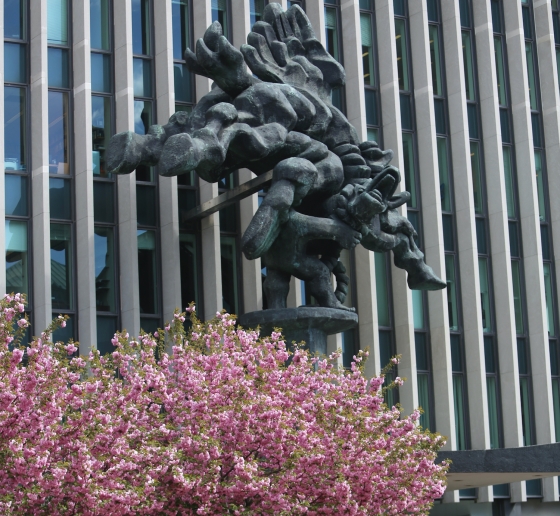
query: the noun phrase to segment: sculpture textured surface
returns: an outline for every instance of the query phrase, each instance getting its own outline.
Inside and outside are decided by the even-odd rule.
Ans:
[[[108,151],[108,169],[114,173],[132,173],[140,164],[157,166],[160,174],[170,176],[196,171],[205,181],[216,182],[238,168],[247,168],[258,175],[273,169],[271,186],[242,238],[242,250],[249,260],[261,257],[268,270],[264,288],[269,308],[285,308],[291,275],[304,280],[310,293],[321,307],[354,310],[344,306],[349,280],[339,259],[341,251],[360,244],[368,250],[382,252],[393,251],[395,265],[407,271],[409,288],[428,290],[443,289],[445,285],[424,262],[424,256],[415,243],[416,232],[410,222],[396,210],[410,199],[407,192],[395,193],[401,177],[398,169],[389,165],[394,152],[380,149],[376,142],[359,140],[356,130],[331,101],[331,91],[345,84],[345,69],[322,47],[304,11],[296,5],[285,12],[278,3],[271,3],[264,8],[263,21],[257,22],[240,50],[233,47],[223,35],[221,25],[216,21],[197,42],[195,52],[188,49],[184,56],[191,72],[213,79],[214,85],[190,113],[176,112],[165,126],[152,126],[147,134],[121,133],[112,138]],[[332,286],[331,273],[337,278],[336,290]]]

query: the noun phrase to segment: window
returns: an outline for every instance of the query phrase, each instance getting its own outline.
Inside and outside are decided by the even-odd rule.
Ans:
[[[175,91],[176,111],[191,111],[194,100],[194,80],[192,75],[188,70],[184,60],[184,56],[186,49],[193,46],[191,35],[191,9],[189,0],[172,0],[173,57],[174,63],[174,83]]]
[[[327,0],[325,3],[325,48],[330,55],[339,62],[343,64],[342,57],[342,37],[341,30],[339,0]],[[345,113],[345,92],[344,87],[332,90],[331,95],[332,104],[341,111]]]
[[[227,39],[231,41],[230,29],[229,20],[229,4],[228,0],[211,0],[212,16],[212,22],[218,21],[222,25],[223,34]]]

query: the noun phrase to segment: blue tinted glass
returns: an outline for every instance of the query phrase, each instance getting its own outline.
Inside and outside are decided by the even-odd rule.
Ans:
[[[173,45],[173,58],[176,60],[182,60],[186,49],[190,46],[189,35],[189,21],[188,0],[172,0],[172,23]]]
[[[472,499],[476,498],[476,491],[475,487],[470,489],[463,489],[459,490],[459,493],[460,499]]]
[[[538,113],[533,113],[531,116],[532,125],[533,139],[533,143],[534,147],[541,148],[542,144],[540,124],[540,118]]]
[[[443,226],[444,246],[445,251],[454,251],[453,225],[452,216],[450,215],[442,215]]]
[[[380,357],[381,367],[388,365],[393,354],[392,345],[391,332],[385,331],[379,331],[380,353]]]
[[[115,212],[114,207],[115,203],[114,192],[114,183],[107,181],[94,181],[94,222],[108,223],[111,224],[115,222]]]
[[[92,152],[93,172],[94,176],[105,177],[109,177],[105,167],[105,154],[109,140],[112,134],[111,111],[111,99],[107,97],[103,97],[92,95],[91,99],[92,109]]]
[[[109,4],[109,0],[90,0],[90,40],[92,49],[110,50],[110,25]]]
[[[479,254],[488,254],[486,232],[485,219],[481,218],[476,218],[476,231],[478,251]]]
[[[553,13],[553,23],[554,31],[555,43],[556,45],[560,45],[560,15],[558,12],[554,12],[556,13]]]
[[[64,49],[49,47],[48,50],[48,86],[56,88],[68,88],[69,86],[68,51]]]
[[[72,272],[73,264],[72,228],[70,224],[51,224],[50,239],[51,275],[51,284],[52,306],[54,310],[69,310],[73,309],[73,276]]]
[[[342,112],[344,112],[344,88],[338,88],[331,91],[331,99],[332,105],[338,109]]]
[[[95,227],[94,232],[95,266],[96,306],[97,311],[108,312],[116,312],[116,288],[114,232],[113,228],[101,227]]]
[[[517,339],[518,362],[519,374],[528,374],[528,368],[527,357],[526,344],[524,339]]]
[[[160,322],[159,318],[154,318],[142,317],[140,321],[142,330],[147,333],[152,333],[152,334],[158,330]]]
[[[115,348],[111,342],[112,339],[117,330],[117,318],[109,316],[97,316],[97,348],[102,356],[103,355],[114,352]]]
[[[96,53],[91,53],[91,81],[92,91],[99,92],[110,93],[112,89],[111,82],[111,59],[109,55]]]
[[[436,126],[436,132],[439,134],[446,134],[446,127],[445,112],[444,99],[434,99],[434,106]]]
[[[485,363],[486,373],[493,373],[497,372],[496,369],[494,347],[494,342],[492,337],[488,337],[484,336],[484,341]]]
[[[152,123],[152,106],[151,102],[143,101],[134,101],[134,129],[136,133],[141,134],[147,134],[150,127]]]
[[[549,343],[550,354],[551,372],[552,376],[559,376],[559,361],[558,348],[558,344],[556,340],[550,340]]]
[[[5,214],[9,216],[28,216],[27,177],[18,175],[7,174],[5,176]]]
[[[526,481],[526,489],[527,497],[541,497],[542,495],[542,484],[540,479],[532,479],[534,480],[530,480]]]
[[[192,76],[184,64],[175,63],[174,68],[175,99],[178,102],[193,102],[192,87]]]
[[[369,10],[371,10],[371,1],[373,0],[359,0],[359,5],[360,9]],[[294,3],[293,1],[292,4]]]
[[[428,352],[426,338],[426,334],[422,332],[415,332],[415,339],[416,361],[417,369],[421,371],[428,371],[429,367]]]
[[[149,0],[132,0],[132,21],[133,43],[133,53],[136,55],[151,55],[150,26],[150,5]]]
[[[523,6],[522,9],[523,19],[523,23],[524,35],[526,39],[532,39],[532,30],[531,17],[530,8],[527,6]]]
[[[52,336],[54,342],[58,342],[60,341],[66,343],[71,339],[75,339],[74,330],[74,325],[73,318],[71,318],[66,321],[66,325],[64,328],[60,328],[55,331]],[[53,313],[53,319],[57,317],[61,313]]]
[[[27,140],[26,135],[26,90],[22,88],[4,86],[4,93],[4,167],[6,171],[13,170],[26,170],[26,164],[27,160],[26,151],[26,144]]]
[[[48,96],[49,141],[49,172],[56,174],[69,174],[69,168],[68,115],[68,94],[63,92],[49,91]]]
[[[494,497],[504,498],[508,498],[510,497],[509,488],[509,484],[501,484],[497,485],[493,485],[493,491]]]
[[[437,22],[439,21],[438,12],[437,0],[427,0],[428,20],[430,21]]]
[[[519,239],[518,234],[517,226],[517,222],[513,221],[508,222],[509,235],[510,249],[510,253],[512,257],[520,257]]]
[[[493,32],[498,33],[502,33],[501,11],[500,8],[500,0],[491,0],[492,20],[493,28]]]
[[[4,66],[5,82],[23,83],[27,82],[26,51],[26,46],[21,44],[11,43],[4,43]]]
[[[413,130],[413,124],[411,104],[409,95],[400,94],[400,98],[401,118],[401,125],[403,129]]]
[[[365,89],[365,97],[366,117],[366,121],[367,125],[371,125],[375,126],[379,125],[377,109],[376,92],[373,90]]]
[[[452,370],[456,372],[461,372],[463,368],[462,367],[462,357],[460,344],[461,338],[459,335],[451,334],[450,337],[451,348]]]
[[[4,38],[25,39],[25,8],[26,0],[4,0]]]
[[[136,189],[137,195],[137,222],[139,226],[156,226],[157,217],[156,188],[150,185],[137,185]]]
[[[405,8],[405,0],[393,0],[394,13],[395,15],[404,16],[406,15]]]
[[[353,358],[356,354],[356,347],[355,330],[349,330],[342,333],[342,337],[343,367],[350,368],[353,361]]]
[[[152,95],[151,61],[145,59],[135,58],[133,62],[134,95],[138,97],[151,97]]]
[[[478,127],[477,106],[474,104],[468,103],[467,106],[468,121],[469,129],[469,135],[471,139],[479,139]]]
[[[49,178],[49,185],[50,207],[50,214],[52,219],[71,220],[71,187],[70,180],[58,178]]]
[[[68,0],[47,0],[47,35],[48,43],[58,45],[68,45]]]
[[[506,109],[500,109],[500,115],[501,135],[503,143],[512,143],[511,140],[509,121],[508,113]]]
[[[552,259],[551,258],[549,240],[548,226],[546,225],[541,225],[540,230],[541,228],[541,245],[542,249],[543,259],[548,260]]]
[[[470,17],[470,11],[469,0],[459,0],[460,14],[461,26],[464,27],[469,27],[471,26]]]

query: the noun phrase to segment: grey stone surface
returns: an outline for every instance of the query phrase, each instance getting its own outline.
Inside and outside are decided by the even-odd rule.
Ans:
[[[275,328],[280,328],[287,343],[304,341],[311,352],[326,355],[327,351],[327,336],[345,331],[357,327],[358,319],[356,314],[347,310],[319,307],[300,307],[294,308],[271,309],[247,313],[241,316],[238,321],[240,325],[246,328],[255,328],[260,327],[262,335],[270,335]]]
[[[342,65],[327,52],[317,37],[306,14],[296,5],[284,12],[280,4],[272,3],[265,7],[262,21],[257,22],[239,51],[224,37],[219,23],[214,22],[197,42],[195,51],[186,50],[185,59],[190,71],[214,80],[214,88],[202,98],[191,113],[176,112],[165,126],[152,126],[147,134],[120,133],[112,138],[107,154],[108,168],[112,173],[130,173],[140,164],[157,165],[160,175],[171,176],[195,171],[203,179],[213,184],[240,167],[260,175],[273,170],[273,182],[242,237],[242,251],[248,259],[262,258],[268,274],[264,287],[270,308],[285,308],[290,276],[305,280],[320,306],[343,309],[349,279],[338,260],[342,249],[351,249],[361,242],[366,249],[381,252],[393,251],[396,265],[408,271],[408,285],[413,289],[438,290],[446,286],[424,262],[424,257],[416,245],[414,227],[396,210],[409,199],[407,192],[395,193],[401,176],[397,169],[388,165],[394,153],[381,150],[376,142],[361,142],[354,127],[331,102],[331,90],[344,86],[346,76]],[[330,283],[331,273],[337,278],[336,291]]]

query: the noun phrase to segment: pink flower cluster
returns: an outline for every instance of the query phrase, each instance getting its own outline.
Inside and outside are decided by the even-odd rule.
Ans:
[[[0,515],[178,515],[267,514],[282,515],[357,514],[378,515],[427,514],[433,500],[444,494],[446,466],[433,463],[438,449],[444,444],[443,437],[423,431],[417,426],[418,411],[407,417],[382,402],[383,377],[366,380],[358,360],[349,371],[338,371],[330,360],[313,358],[299,348],[290,355],[279,333],[261,339],[257,333],[236,328],[231,316],[224,314],[203,325],[192,313],[193,333],[185,335],[180,313],[158,339],[146,334],[131,341],[126,333],[114,336],[115,352],[101,358],[96,351],[88,357],[71,357],[77,346],[36,339],[25,349],[8,345],[7,338],[16,330],[5,314],[19,302],[5,298],[0,305]],[[175,345],[171,356],[162,351],[170,336]],[[48,337],[60,321],[55,321],[42,337]]]

